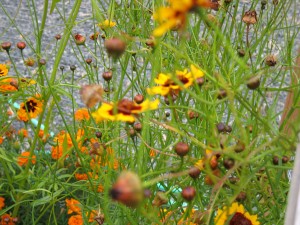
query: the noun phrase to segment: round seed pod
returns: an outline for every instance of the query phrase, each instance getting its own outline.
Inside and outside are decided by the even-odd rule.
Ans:
[[[134,129],[138,132],[140,132],[142,129],[142,124],[141,123],[138,123],[134,124]]]
[[[289,161],[289,157],[287,156],[283,156],[282,159],[282,163],[284,163],[284,164],[288,162]]]
[[[60,68],[63,72],[64,69],[64,66],[60,66]]]
[[[239,141],[238,142],[235,147],[234,149],[236,153],[237,152],[238,153],[244,151],[245,149],[245,144],[243,142]]]
[[[191,167],[189,170],[189,176],[194,179],[196,179],[200,176],[201,170],[198,168],[194,166],[195,167]]]
[[[144,96],[142,94],[138,94],[134,97],[134,101],[138,104],[141,104],[144,100]]]
[[[116,58],[120,57],[124,52],[126,48],[126,43],[122,40],[118,38],[113,38],[105,40],[104,45],[108,54],[113,57]]]
[[[225,127],[226,127],[224,123],[221,122],[216,125],[216,126],[219,133],[224,132],[225,131]]]
[[[251,78],[247,81],[247,87],[252,90],[253,90],[257,89],[260,85],[260,78],[256,76],[255,76]]]
[[[62,35],[59,34],[55,35],[55,39],[58,40],[62,39],[61,38],[61,36]]]
[[[279,157],[278,156],[274,156],[273,159],[273,163],[274,165],[278,165],[279,163]]]
[[[88,58],[85,60],[88,65],[90,65],[92,62],[92,58]]]
[[[176,144],[175,147],[175,151],[177,154],[178,155],[182,157],[188,154],[189,150],[189,146],[188,144],[183,142],[180,142]]]
[[[205,78],[203,77],[199,77],[201,78],[197,78],[196,81],[196,82],[200,88],[205,82]]]
[[[75,65],[71,65],[70,68],[71,71],[75,71],[76,70],[76,66]]]
[[[183,189],[181,194],[183,198],[187,201],[192,201],[194,198],[196,194],[196,191],[194,187],[190,186],[186,187]]]
[[[102,135],[102,132],[99,131],[98,130],[95,134],[96,137],[100,139],[101,139]]]
[[[21,50],[25,49],[26,47],[26,43],[24,42],[18,42],[17,44],[17,48]]]
[[[113,75],[112,72],[113,71],[107,71],[103,73],[102,76],[105,81],[110,81],[111,80]]]
[[[275,66],[277,63],[277,58],[273,55],[268,55],[265,59],[265,61],[266,65],[271,66]]]
[[[223,89],[219,90],[219,91],[217,95],[217,98],[220,100],[226,97],[227,97],[227,92]]]
[[[11,42],[3,42],[1,45],[2,49],[6,50],[8,52],[10,50],[11,46]]]

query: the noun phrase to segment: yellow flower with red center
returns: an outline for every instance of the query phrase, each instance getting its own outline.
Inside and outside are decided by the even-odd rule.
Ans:
[[[185,27],[186,21],[187,16],[190,11],[198,7],[207,8],[215,8],[217,5],[217,3],[214,3],[209,0],[169,0],[169,6],[159,8],[157,12],[154,15],[154,19],[158,22],[160,26],[156,28],[153,32],[154,37],[159,37],[165,34],[168,30],[175,29],[181,29]]]
[[[2,210],[4,208],[5,204],[5,198],[4,197],[0,197],[0,210]]]
[[[17,162],[20,166],[23,166],[27,164],[30,159],[31,159],[31,164],[36,164],[36,156],[34,155],[33,154],[30,158],[30,152],[26,151],[27,152],[22,152],[20,156],[18,157]]]
[[[189,73],[187,69],[186,69],[182,71],[177,70],[176,73],[176,80],[173,78],[171,74],[166,74],[160,73],[157,78],[156,77],[154,81],[158,85],[151,88],[148,88],[147,91],[150,95],[153,95],[158,94],[163,96],[172,95],[178,95],[179,91],[189,87],[193,84],[195,80],[204,76],[204,72],[193,65],[191,65],[191,70]],[[177,84],[180,82],[182,85]]]
[[[4,64],[0,64],[0,77],[6,76],[8,73],[8,69],[6,65]]]
[[[98,24],[99,27],[104,30],[108,28],[111,28],[115,26],[116,24],[116,22],[106,19],[106,20]]]
[[[260,225],[260,223],[257,219],[257,215],[251,215],[247,212],[246,211],[243,205],[239,205],[238,203],[234,202],[230,207],[224,206],[223,209],[218,209],[217,215],[214,220],[215,224],[216,225],[226,225],[224,224],[237,225],[241,224],[248,225]]]
[[[136,103],[127,99],[123,99],[116,104],[112,103],[103,103],[99,109],[91,115],[98,121],[108,120],[115,121],[133,122],[135,121],[135,117],[138,113],[139,114],[148,110],[152,110],[157,109],[159,104],[159,100],[157,99],[154,101],[150,102],[149,100],[145,100],[143,103],[139,104]]]
[[[19,119],[25,122],[32,118],[36,118],[42,111],[43,104],[41,100],[39,100],[39,96],[35,96],[37,97],[30,97],[27,101],[20,104],[20,108],[17,112],[17,115]]]
[[[90,116],[87,108],[80,108],[82,109],[78,109],[75,113],[75,120],[79,121],[88,120],[90,119]]]

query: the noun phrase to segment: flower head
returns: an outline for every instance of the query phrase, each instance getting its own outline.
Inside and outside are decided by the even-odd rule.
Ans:
[[[105,30],[105,29],[114,27],[116,24],[116,22],[106,19],[105,21],[99,23],[98,25],[101,29]]]
[[[70,214],[75,213],[77,214],[81,214],[80,202],[77,200],[72,198],[70,199],[65,199],[66,207],[68,208],[68,212],[66,213]]]
[[[18,89],[16,85],[15,86],[16,80],[12,78],[6,78],[4,79],[0,79],[0,93],[12,92],[17,90]]]
[[[247,212],[246,211],[243,205],[239,205],[239,204],[235,202],[229,207],[225,206],[222,210],[218,209],[217,215],[214,220],[215,224],[216,225],[223,225],[227,224],[234,225],[260,225],[260,223],[257,219],[257,215],[251,215]]]
[[[84,223],[82,216],[83,215],[74,215],[70,217],[68,221],[68,225],[83,225]]]
[[[0,77],[5,76],[8,74],[8,69],[6,65],[4,64],[0,64]]]
[[[143,103],[139,104],[136,103],[127,99],[122,99],[122,100],[116,103],[117,104],[111,103],[103,103],[101,107],[95,112],[91,115],[98,121],[107,120],[116,121],[133,122],[135,121],[135,117],[136,115],[148,110],[153,110],[158,108],[159,101],[157,98],[155,101],[151,102],[149,100],[145,100]]]
[[[82,109],[78,109],[75,113],[75,120],[79,121],[88,120],[90,119],[90,116],[87,108],[80,108]]]
[[[17,112],[18,118],[23,121],[26,122],[30,119],[32,118],[36,118],[42,111],[43,102],[36,97],[31,97],[24,102],[20,104],[20,108]]]
[[[30,157],[30,152],[26,151],[27,152],[22,152],[20,156],[18,157],[17,162],[20,166],[23,166],[27,164],[29,160],[30,159],[31,159],[31,164],[36,164],[36,157],[37,156],[33,155]]]
[[[2,209],[5,205],[5,198],[4,197],[0,197],[0,210],[2,210]]]

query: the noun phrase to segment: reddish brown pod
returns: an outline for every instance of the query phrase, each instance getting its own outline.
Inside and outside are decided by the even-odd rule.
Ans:
[[[178,155],[182,157],[188,154],[189,150],[189,146],[188,144],[183,142],[180,142],[176,144],[175,147],[175,151],[177,154]]]
[[[182,194],[181,192],[183,198],[187,201],[192,201],[196,195],[196,189],[194,187],[190,186],[186,187],[182,190]]]

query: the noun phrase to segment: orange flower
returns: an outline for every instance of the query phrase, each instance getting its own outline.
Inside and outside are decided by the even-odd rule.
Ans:
[[[0,144],[2,144],[4,140],[4,139],[1,135],[0,137]]]
[[[27,164],[29,159],[31,159],[31,163],[34,164],[36,164],[36,156],[34,155],[31,156],[31,158],[29,158],[30,154],[30,152],[22,152],[20,156],[18,158],[17,163],[21,166],[25,165]]]
[[[0,79],[0,93],[12,92],[17,90],[17,86],[13,84],[16,84],[16,80],[12,78],[6,78],[4,79]]]
[[[0,210],[2,210],[5,205],[5,198],[4,197],[0,197]]]
[[[80,202],[75,199],[71,198],[72,199],[65,199],[66,205],[68,209],[68,212],[66,213],[70,214],[74,213],[79,214],[81,214]]]
[[[24,138],[28,137],[28,131],[25,129],[23,128],[18,131],[18,135],[22,136],[20,137],[26,137]]]
[[[97,192],[101,192],[101,194],[104,190],[104,186],[102,185],[98,185]]]
[[[83,215],[74,215],[70,217],[68,221],[68,225],[83,225],[84,223],[82,216]]]
[[[0,77],[5,76],[8,74],[8,69],[6,65],[4,64],[0,64]]]
[[[78,109],[75,113],[75,120],[79,121],[88,120],[90,119],[90,116],[87,108],[80,108],[82,109]]]
[[[13,221],[13,217],[12,217],[8,214],[3,214],[0,219],[0,225],[15,225],[15,223]]]
[[[149,155],[151,158],[155,157],[157,153],[152,149],[151,149],[149,153]]]
[[[59,159],[63,156],[63,146],[61,145],[57,145],[59,146],[53,146],[51,149],[51,155],[52,159],[58,160]]]
[[[62,146],[65,142],[68,148],[71,148],[73,145],[72,140],[70,135],[66,132],[63,130],[61,131],[60,132],[60,133],[56,135],[55,139],[54,137],[54,142],[58,143],[57,144]]]
[[[36,97],[40,97],[38,96],[34,97],[31,97],[24,102],[20,104],[20,108],[17,112],[17,115],[19,119],[25,122],[32,118],[36,118],[42,111],[42,109],[43,103]]]
[[[78,180],[88,180],[88,175],[85,173],[81,174],[79,173],[75,173],[75,179]]]

